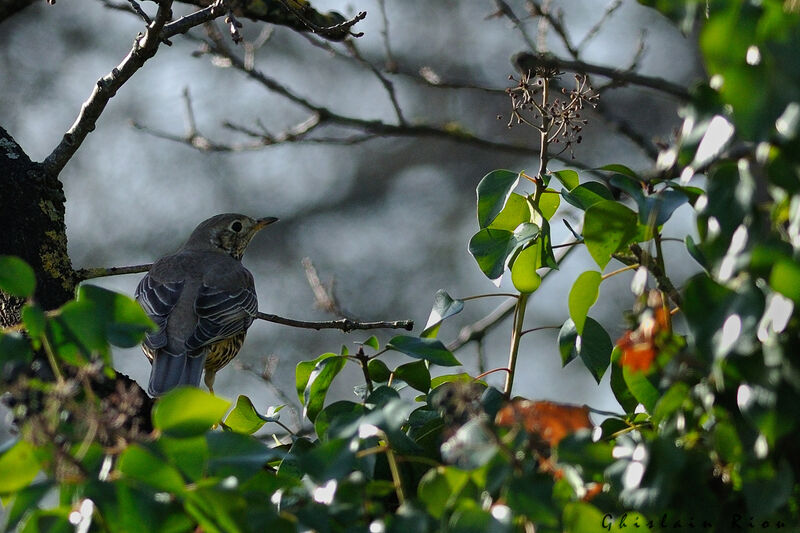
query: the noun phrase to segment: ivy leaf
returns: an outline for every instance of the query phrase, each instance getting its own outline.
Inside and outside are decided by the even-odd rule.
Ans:
[[[425,360],[441,366],[458,366],[461,364],[447,348],[439,340],[400,335],[391,339],[387,345],[390,348],[415,358]]]
[[[430,390],[431,378],[428,367],[423,360],[412,362],[398,366],[394,372],[395,378],[399,379],[405,382],[413,388],[421,392],[426,393]]]
[[[567,319],[559,332],[558,341],[563,367],[580,355],[584,364],[599,384],[609,365],[613,346],[609,335],[601,325],[590,317],[586,317],[583,335],[579,335],[572,319]]]
[[[157,400],[152,412],[153,426],[170,436],[179,437],[185,437],[203,434],[215,424],[219,422],[230,406],[230,402],[224,399],[194,387],[185,386],[173,389]]]
[[[500,278],[510,261],[518,251],[528,243],[537,238],[541,232],[538,225],[531,223],[523,223],[518,226],[513,233],[506,230],[487,228],[482,229],[473,236],[469,244],[469,250],[486,276],[493,281]]]
[[[583,234],[588,251],[592,257],[601,269],[605,268],[613,254],[629,243],[637,234],[637,214],[619,202],[608,200],[604,200],[593,205],[587,210],[584,219]]]
[[[597,170],[601,170],[613,172],[632,178],[636,180],[640,180],[639,176],[632,170],[628,167],[624,165],[620,164],[609,164],[598,168]]]
[[[251,434],[259,430],[265,423],[256,410],[250,399],[244,395],[239,395],[235,406],[229,413],[224,422],[230,429],[238,433]]]
[[[24,261],[20,257],[4,255],[0,257],[0,290],[17,297],[26,298],[33,296],[36,285],[36,280],[34,270]]]
[[[301,403],[304,407],[303,416],[307,417],[313,423],[318,413],[322,410],[327,393],[333,380],[346,364],[346,357],[331,353],[326,353],[312,361],[298,363],[296,370],[296,387]]]
[[[477,195],[477,215],[480,228],[487,228],[503,209],[509,196],[518,183],[519,179],[519,174],[506,170],[496,170],[489,173],[481,180],[476,189]]]
[[[505,206],[488,227],[494,229],[501,229],[509,231],[514,231],[520,224],[531,221],[531,211],[530,204],[525,196],[515,193],[511,193],[506,202]]]
[[[571,191],[579,185],[579,176],[577,172],[569,169],[552,172],[550,173],[556,177],[567,191]]]
[[[561,191],[561,196],[570,204],[584,211],[593,205],[604,200],[613,200],[613,196],[610,190],[604,184],[597,182],[588,182],[578,186],[569,192],[564,190]]]
[[[23,440],[19,440],[3,451],[0,457],[0,494],[4,495],[18,491],[29,485],[40,470],[40,462],[36,456],[36,449],[29,443]]]
[[[601,274],[596,271],[586,271],[577,278],[570,291],[568,299],[569,312],[579,336],[583,334],[584,325],[589,310],[597,300],[599,292],[599,287],[602,280]]]
[[[426,325],[420,336],[427,338],[435,338],[438,332],[440,324],[446,319],[462,311],[465,303],[461,300],[453,299],[445,290],[439,289],[434,297],[434,303]]]

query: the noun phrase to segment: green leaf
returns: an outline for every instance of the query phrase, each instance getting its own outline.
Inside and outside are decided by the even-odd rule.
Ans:
[[[434,389],[446,383],[471,383],[475,380],[467,373],[459,373],[455,374],[449,374],[437,376],[431,379],[431,389]]]
[[[208,447],[204,436],[187,437],[175,438],[163,435],[154,443],[165,457],[168,459],[169,463],[177,467],[182,474],[192,481],[197,481],[203,478],[205,473],[208,457]]]
[[[314,365],[308,375],[301,397],[301,402],[304,407],[303,416],[307,417],[313,423],[318,413],[322,410],[327,393],[333,380],[344,367],[347,361],[346,357],[334,354],[324,354],[313,361]],[[300,384],[301,366],[305,364],[302,362],[298,364],[296,373],[298,389]]]
[[[462,311],[464,306],[463,301],[454,299],[443,289],[439,289],[434,296],[434,303],[432,308],[426,325],[419,337],[436,338],[440,324],[446,319]]]
[[[46,325],[46,318],[42,309],[35,305],[27,304],[22,308],[21,317],[30,337],[38,339],[40,337],[44,334]]]
[[[519,181],[519,174],[506,170],[496,170],[489,173],[481,180],[476,189],[477,195],[477,212],[479,228],[487,228],[502,210],[509,196]]]
[[[628,387],[631,393],[636,399],[640,403],[644,406],[648,413],[653,413],[660,398],[658,391],[648,379],[644,372],[632,371],[623,366],[622,373],[624,380]]]
[[[610,190],[604,184],[597,182],[588,182],[577,186],[575,189],[568,192],[564,190],[561,191],[561,196],[570,204],[584,211],[595,204],[605,200],[613,200],[613,196]]]
[[[232,430],[239,433],[250,434],[254,433],[260,429],[266,422],[261,418],[253,405],[251,400],[245,395],[239,395],[235,406],[226,417],[224,423]]]
[[[95,286],[83,284],[78,288],[76,300],[80,302],[91,302],[96,312],[96,318],[104,327],[108,341],[115,346],[124,347],[134,347],[141,343],[146,332],[153,330],[155,326],[138,303],[133,299],[126,295]]]
[[[119,458],[117,469],[127,477],[138,481],[158,490],[179,494],[184,491],[184,480],[179,471],[149,450],[138,444],[133,444],[126,449]]]
[[[365,413],[365,409],[363,405],[348,401],[336,401],[325,407],[317,416],[314,422],[314,428],[319,438],[324,441],[333,438],[343,438],[353,436],[350,434],[340,434],[343,429],[352,427],[356,421],[360,419]]]
[[[0,361],[11,363],[12,361],[31,362],[33,354],[30,342],[18,332],[0,333]]]
[[[574,189],[579,186],[579,176],[577,172],[569,169],[557,171],[550,173],[558,179],[566,190],[570,191]]]
[[[612,358],[610,385],[616,400],[622,406],[626,413],[633,413],[639,402],[638,402],[629,389],[623,375],[623,369],[619,361],[622,353],[620,348],[615,346],[612,351],[611,360]]]
[[[511,260],[518,251],[528,243],[537,238],[541,232],[538,225],[530,223],[523,223],[518,226],[513,233],[505,230],[485,228],[476,233],[469,242],[469,250],[478,263],[480,268],[489,279],[494,280],[500,277]]]
[[[441,366],[457,366],[461,364],[447,348],[443,345],[441,341],[434,339],[428,339],[401,335],[391,339],[387,345],[390,348],[415,358],[422,359]]]
[[[584,238],[588,251],[601,269],[605,268],[613,254],[631,242],[637,231],[637,214],[625,206],[615,201],[605,200],[592,205],[585,213],[583,231]]]
[[[601,170],[613,172],[632,178],[636,180],[640,180],[639,176],[632,170],[628,167],[624,165],[620,164],[609,164],[598,168],[597,170]]]
[[[597,300],[602,279],[602,275],[598,272],[594,271],[587,271],[578,276],[570,291],[568,299],[569,312],[578,334],[582,336],[585,321],[589,310]]]
[[[387,382],[391,374],[391,371],[385,363],[379,359],[371,359],[367,366],[369,375],[371,380],[378,383],[383,383]]]
[[[542,266],[542,251],[543,241],[537,241],[521,251],[514,261],[511,267],[512,277],[512,282],[515,288],[521,292],[526,293],[531,293],[537,290],[542,281],[542,277],[537,273],[537,269]]]
[[[469,473],[450,466],[433,468],[424,474],[419,483],[417,493],[419,499],[434,518],[440,518],[451,505],[456,502],[460,493],[469,480]]]
[[[608,367],[613,347],[611,340],[608,334],[600,324],[590,317],[586,317],[583,335],[579,335],[571,318],[566,320],[559,332],[558,339],[559,349],[562,360],[562,365],[566,365],[579,355],[584,364],[598,383],[599,383]]]
[[[208,463],[209,472],[213,475],[221,477],[233,475],[243,481],[258,473],[269,462],[276,461],[285,457],[285,452],[278,448],[269,448],[266,444],[251,436],[239,433],[214,431],[206,434],[205,439],[207,443],[209,456]]]
[[[20,490],[29,485],[33,480],[40,469],[40,463],[36,455],[36,451],[34,447],[26,441],[19,440],[4,451],[0,457],[0,494],[9,494]]]
[[[32,509],[36,509],[42,499],[54,488],[55,484],[53,480],[46,479],[31,484],[21,489],[13,491],[14,493],[10,506],[6,505],[5,508],[7,512],[7,520],[4,531],[16,531],[16,526]]]
[[[562,361],[562,367],[565,366],[578,356],[578,353],[575,347],[575,344],[578,337],[577,330],[573,321],[570,317],[564,323],[559,331],[558,338],[557,340]]]
[[[564,508],[562,516],[563,529],[564,533],[583,533],[602,530],[604,524],[609,522],[602,512],[595,507],[587,503],[579,502],[570,502]]]
[[[776,291],[797,303],[800,303],[800,266],[797,262],[785,259],[780,261],[774,265],[770,274],[769,279],[770,286]]]
[[[370,347],[374,350],[379,350],[380,348],[379,342],[376,336],[374,335],[368,338],[363,344]]]
[[[492,229],[501,229],[513,232],[520,224],[527,222],[531,222],[531,210],[529,201],[525,196],[515,193],[511,193],[507,200],[505,205],[501,211],[488,227]]]
[[[230,406],[230,402],[194,387],[180,387],[170,391],[156,401],[152,412],[153,426],[171,437],[184,437],[197,435],[205,433],[213,425],[219,422]]]
[[[36,280],[34,271],[25,261],[15,256],[2,255],[0,258],[0,290],[17,297],[22,298],[27,298],[33,296],[36,285]]]
[[[550,220],[557,211],[560,204],[560,195],[556,192],[548,189],[540,198],[538,207],[541,214],[545,219]]]
[[[420,360],[398,366],[394,372],[395,378],[400,379],[413,388],[421,392],[426,393],[430,390],[431,378],[428,367],[424,361]]]

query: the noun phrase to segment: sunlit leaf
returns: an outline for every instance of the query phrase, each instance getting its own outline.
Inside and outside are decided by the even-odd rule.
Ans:
[[[133,444],[127,448],[120,457],[117,466],[118,470],[127,477],[141,482],[155,489],[179,494],[183,492],[185,483],[183,478],[177,469],[169,464],[149,450],[138,444]]]
[[[6,448],[0,456],[0,494],[8,494],[19,490],[29,485],[33,480],[40,469],[40,462],[36,455],[36,450],[31,444],[23,440],[18,440]]]
[[[194,387],[179,387],[172,390],[157,400],[152,412],[153,426],[167,434],[176,437],[194,436],[205,433],[213,425],[219,422],[230,406],[230,402],[224,399]]]
[[[601,273],[594,271],[587,271],[578,276],[570,291],[568,299],[568,305],[571,318],[579,335],[583,335],[583,328],[589,310],[597,300],[599,292],[599,287],[602,280]]]
[[[568,203],[584,211],[595,204],[605,200],[613,200],[613,196],[610,190],[604,184],[597,182],[588,182],[579,185],[570,191],[561,190],[561,195]]]
[[[439,289],[434,297],[434,303],[425,327],[419,337],[434,338],[438,332],[438,328],[442,321],[462,311],[464,304],[462,300],[453,299],[444,289]]]
[[[569,169],[557,171],[550,173],[558,179],[566,190],[569,191],[575,188],[579,185],[579,176],[577,172]]]
[[[489,173],[481,180],[476,189],[477,195],[477,212],[479,228],[487,228],[502,210],[509,196],[519,181],[519,174],[506,170],[496,170]]]
[[[239,395],[236,404],[225,419],[224,423],[232,430],[239,433],[252,434],[259,430],[265,423],[265,422],[258,414],[250,399],[244,395]]]
[[[619,202],[605,200],[592,205],[586,212],[584,220],[583,233],[587,249],[592,257],[601,269],[605,268],[613,254],[629,243],[636,234],[637,228],[637,214]]]

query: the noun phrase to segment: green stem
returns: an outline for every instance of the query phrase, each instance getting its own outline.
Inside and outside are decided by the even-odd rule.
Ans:
[[[522,328],[529,293],[521,293],[517,301],[515,310],[508,367],[508,372],[506,378],[504,389],[504,393],[506,397],[510,397],[514,378],[517,359],[521,336]]]
[[[52,347],[49,342],[46,335],[42,335],[42,343],[48,359],[49,363],[58,382],[63,382],[64,379],[57,362]]]

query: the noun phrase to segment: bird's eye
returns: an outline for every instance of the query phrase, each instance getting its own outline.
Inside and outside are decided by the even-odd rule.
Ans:
[[[236,221],[232,223],[231,228],[234,232],[238,232],[241,231],[242,227],[243,227],[241,222],[237,221]]]

